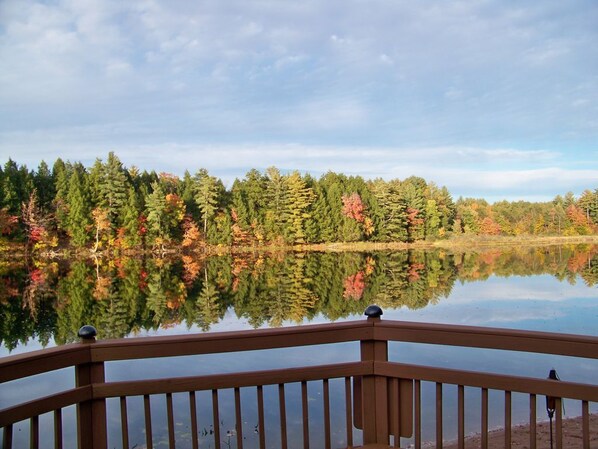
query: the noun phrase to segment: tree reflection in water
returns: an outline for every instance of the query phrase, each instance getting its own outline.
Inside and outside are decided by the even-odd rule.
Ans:
[[[280,326],[286,321],[299,323],[319,315],[331,320],[361,314],[367,305],[375,303],[385,308],[421,308],[447,297],[456,281],[465,282],[483,280],[491,276],[521,276],[547,274],[572,284],[580,280],[589,286],[598,284],[598,247],[590,245],[572,246],[526,247],[450,253],[445,250],[419,250],[365,253],[295,253],[283,254],[249,253],[194,259],[189,256],[167,259],[136,259],[56,261],[44,262],[32,261],[28,264],[0,262],[0,343],[10,350],[35,338],[45,346],[52,338],[58,344],[76,341],[78,329],[84,324],[93,324],[99,331],[99,338],[119,338],[144,330],[162,329],[183,323],[206,331],[221,320],[229,309],[252,326]]]

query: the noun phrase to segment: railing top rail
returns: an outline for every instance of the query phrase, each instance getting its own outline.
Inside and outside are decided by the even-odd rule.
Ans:
[[[540,353],[598,359],[598,336],[592,336],[499,328],[427,323],[385,320],[374,323],[374,339],[467,347],[507,350]]]
[[[223,332],[156,337],[145,337],[99,341],[91,346],[91,355],[92,361],[103,361],[204,354],[284,348],[356,341],[373,338],[373,323],[369,321],[344,322],[241,331]]]
[[[152,337],[142,337],[100,341],[83,344],[73,344],[0,358],[0,383],[57,369],[93,362],[243,351],[293,347],[365,340],[395,341],[532,352],[598,359],[598,337],[558,333],[456,325],[383,320],[374,317],[367,320],[287,327],[283,328]]]
[[[91,362],[108,361],[218,353],[280,348],[356,341],[373,338],[373,329],[371,321],[359,321],[332,323],[267,329],[153,337],[143,337],[108,340],[59,346],[0,358],[0,383],[54,370]]]
[[[0,383],[9,381],[42,373],[90,362],[91,356],[88,344],[70,344],[66,345],[38,350],[26,353],[3,357],[0,358]]]

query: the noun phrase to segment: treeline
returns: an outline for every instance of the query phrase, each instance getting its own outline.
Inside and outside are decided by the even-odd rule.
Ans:
[[[125,257],[118,259],[79,259],[69,263],[65,260],[42,262],[30,267],[0,264],[0,344],[11,349],[35,336],[45,345],[52,338],[59,344],[78,340],[77,331],[83,324],[94,324],[102,338],[119,338],[141,330],[165,328],[183,323],[206,330],[223,319],[228,310],[255,328],[265,325],[279,326],[285,322],[301,322],[320,316],[333,320],[352,315],[361,316],[368,305],[374,303],[389,309],[404,307],[418,309],[448,297],[455,283],[484,280],[491,276],[524,276],[546,274],[571,283],[582,281],[589,287],[598,285],[598,246],[517,247],[501,250],[449,254],[444,251],[425,251],[417,250],[368,253],[295,253],[267,255],[261,252],[199,258],[186,255],[170,258],[154,258]]]
[[[106,162],[98,159],[92,167],[57,159],[51,169],[44,161],[33,171],[9,159],[0,171],[0,232],[6,239],[25,241],[30,250],[44,251],[61,245],[96,250],[163,250],[170,247],[196,248],[205,245],[285,245],[336,242],[409,242],[438,239],[460,234],[485,235],[586,235],[598,231],[598,189],[585,191],[577,199],[571,192],[545,203],[505,202],[490,204],[482,199],[453,199],[447,189],[416,176],[401,180],[366,179],[329,172],[318,179],[296,171],[285,174],[273,167],[261,172],[252,169],[227,190],[221,180],[200,169],[193,175],[187,170],[182,179],[170,174],[141,171],[135,167],[125,168],[115,153],[109,153]]]

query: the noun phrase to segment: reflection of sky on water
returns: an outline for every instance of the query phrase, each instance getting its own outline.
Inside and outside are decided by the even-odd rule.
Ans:
[[[598,335],[598,328],[595,324],[598,318],[598,288],[585,286],[581,280],[574,285],[559,281],[550,274],[530,277],[515,277],[505,278],[493,276],[483,282],[475,282],[455,285],[449,297],[441,300],[435,305],[431,304],[424,308],[416,310],[403,309],[385,310],[383,318],[389,319],[457,324],[501,327],[591,335]]]
[[[417,310],[402,308],[384,310],[383,319],[490,326],[592,335],[598,335],[598,289],[585,286],[580,279],[574,286],[548,275],[527,277],[492,277],[482,282],[456,283],[449,297]],[[130,377],[153,378],[288,367],[349,361],[358,359],[358,345],[346,344],[243,353],[170,358],[167,363],[160,359],[107,363],[107,379],[122,380]],[[593,383],[598,367],[597,361],[545,355],[397,343],[390,343],[390,360],[545,378],[550,368],[556,368],[562,379]],[[0,385],[0,407],[50,391],[58,391],[69,386],[73,375],[55,372],[45,376],[36,376],[33,382],[26,380]],[[256,422],[255,389],[243,389],[244,430],[248,444],[258,440],[254,428]],[[310,383],[310,410],[315,448],[322,431],[314,424],[321,421],[321,383]],[[131,441],[141,443],[145,440],[140,430],[144,410],[139,398],[131,398],[130,415]],[[456,433],[455,417],[449,410],[456,402],[456,388],[447,385],[445,392],[445,436],[451,439]],[[228,310],[223,320],[211,327],[210,332],[252,329],[247,320],[237,318],[233,310]],[[289,424],[300,424],[300,398],[298,385],[289,385],[286,403]],[[184,417],[189,405],[187,395],[175,395],[175,410],[179,415],[177,435],[187,435],[189,426]],[[490,427],[502,426],[503,395],[491,391]],[[513,394],[513,423],[527,420],[528,396]],[[228,424],[234,421],[231,392],[222,392],[223,435]],[[137,336],[184,334],[201,330],[183,324],[164,330],[139,332]],[[466,395],[466,414],[475,415],[479,409],[479,390],[468,389]],[[109,427],[112,441],[120,439],[118,428],[118,401],[109,401],[109,409],[114,411]],[[200,411],[200,421],[208,431],[204,441],[209,442],[209,431],[211,399],[207,397],[201,400],[198,392],[198,404],[209,404],[208,410]],[[265,395],[268,413],[278,414],[278,394],[269,387]],[[425,408],[434,406],[434,386],[424,382],[422,395]],[[266,431],[269,441],[276,441],[280,431],[273,416]],[[335,432],[344,427],[342,406],[333,417]],[[18,347],[12,354],[40,349],[39,343],[31,340],[26,346]],[[566,413],[572,417],[579,412],[579,405],[567,401]],[[155,407],[153,419],[158,423],[166,422],[159,407]],[[157,438],[165,432],[165,425],[157,424],[154,430]],[[478,421],[475,417],[466,432],[476,432]],[[342,445],[344,435],[335,435],[335,444]],[[366,319],[360,315],[345,318],[341,321]],[[335,385],[333,390],[342,398],[342,386]],[[543,405],[539,399],[537,416],[542,417]],[[164,401],[164,397],[151,397],[156,405]],[[318,316],[311,323],[325,323],[325,318]],[[6,355],[6,348],[0,348],[0,355]]]

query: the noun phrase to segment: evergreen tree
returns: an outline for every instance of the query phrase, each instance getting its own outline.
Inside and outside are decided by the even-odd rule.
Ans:
[[[69,185],[69,189],[67,197],[68,213],[67,217],[68,223],[68,231],[71,238],[71,242],[75,245],[80,247],[85,245],[90,239],[89,231],[92,225],[91,218],[91,208],[90,195],[86,188],[86,184],[79,170],[75,170],[70,178]]]
[[[285,236],[285,219],[284,215],[286,202],[285,198],[286,194],[286,187],[284,178],[276,167],[269,167],[266,171],[267,180],[266,183],[266,198],[267,204],[265,208],[264,227],[267,240],[272,241]]]
[[[52,174],[46,162],[42,160],[33,176],[33,183],[36,190],[39,204],[39,206],[43,212],[48,213],[52,210],[52,202],[56,194],[56,191]]]
[[[161,246],[167,239],[167,226],[165,218],[166,212],[166,199],[163,191],[159,183],[155,182],[152,186],[153,190],[146,200],[146,212],[148,228],[148,236],[151,242],[155,244],[157,242]]]
[[[97,158],[89,171],[89,176],[88,176],[90,195],[92,201],[94,205],[100,204],[101,200],[102,192],[100,187],[103,181],[105,169],[104,165],[101,159]]]
[[[128,194],[127,177],[121,162],[113,152],[109,152],[107,163],[103,165],[99,178],[97,188],[99,195],[99,206],[103,208],[108,212],[108,216],[111,223],[113,231],[117,228],[120,223],[120,214],[122,207],[126,204]]]
[[[191,175],[188,170],[185,170],[184,176],[181,185],[179,194],[183,201],[185,205],[187,213],[196,221],[200,221],[200,211],[197,204],[195,200],[195,183]]]
[[[130,186],[128,196],[128,200],[123,210],[123,224],[125,245],[128,247],[139,247],[142,243],[142,239],[140,231],[140,212],[138,199],[134,189]]]
[[[309,208],[314,200],[314,194],[312,189],[306,185],[299,172],[295,171],[288,176],[284,178],[286,195],[284,199],[285,203],[284,217],[288,225],[286,228],[288,241],[295,243],[305,243],[305,236],[304,221],[310,217]]]
[[[218,208],[219,200],[219,187],[218,180],[214,177],[210,176],[206,169],[200,169],[195,177],[195,201],[200,210],[203,223],[203,229],[204,235],[207,234],[208,224],[209,220],[213,218]]]
[[[67,198],[70,185],[69,184],[69,179],[72,166],[63,162],[62,159],[58,158],[53,165],[52,174],[55,183],[56,193],[53,202],[54,203],[55,215],[58,229],[65,232],[68,228],[68,203]]]
[[[27,201],[34,186],[32,174],[28,171],[27,167],[23,165],[19,167],[18,164],[9,158],[4,167],[2,179],[2,183],[3,201],[1,206],[7,210],[11,215],[19,215],[22,203]]]

